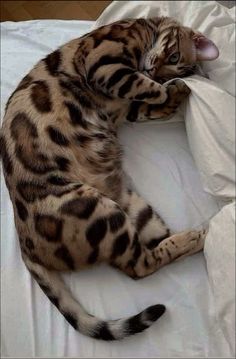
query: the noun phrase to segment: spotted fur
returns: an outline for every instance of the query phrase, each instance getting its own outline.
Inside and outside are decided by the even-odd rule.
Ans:
[[[88,314],[73,297],[60,278],[58,271],[78,270],[97,263],[106,262],[134,278],[140,278],[150,274],[172,261],[202,250],[205,232],[189,231],[172,235],[161,218],[140,196],[125,187],[121,163],[122,151],[117,139],[117,128],[124,119],[132,122],[149,119],[165,118],[172,114],[189,93],[187,86],[181,81],[176,81],[167,87],[163,82],[171,77],[188,75],[196,61],[190,47],[193,31],[183,27],[174,20],[167,18],[152,18],[120,21],[103,27],[70,42],[61,47],[42,60],[26,75],[8,100],[0,140],[0,146],[5,178],[12,200],[23,259],[27,267],[46,295],[75,329],[96,339],[109,340],[121,339],[143,331],[155,322],[166,310],[161,304],[151,306],[133,317],[106,322]],[[181,58],[176,67],[167,63],[169,54],[174,51],[181,51]]]

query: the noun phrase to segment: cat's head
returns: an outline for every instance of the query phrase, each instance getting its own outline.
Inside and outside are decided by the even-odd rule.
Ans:
[[[182,77],[190,75],[194,73],[196,69],[196,64],[202,61],[216,59],[219,55],[218,49],[214,43],[202,34],[193,30],[190,28],[182,26],[172,18],[163,18],[159,24],[157,33],[154,35],[152,48],[147,53],[143,62],[143,70],[146,75],[158,81],[163,82],[175,77]]]

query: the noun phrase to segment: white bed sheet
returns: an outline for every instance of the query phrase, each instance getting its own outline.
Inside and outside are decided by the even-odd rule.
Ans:
[[[154,326],[144,333],[120,342],[99,342],[83,336],[74,331],[51,304],[28,273],[22,262],[14,224],[12,206],[2,177],[1,182],[1,306],[1,325],[2,355],[9,357],[178,357],[225,357],[230,356],[229,346],[222,334],[215,315],[214,302],[209,283],[203,254],[197,254],[180,262],[171,264],[149,277],[136,282],[113,269],[104,266],[64,276],[72,291],[90,313],[106,319],[113,319],[134,314],[149,305],[163,302],[167,307],[167,312]],[[150,126],[146,124],[127,124],[120,130],[120,137],[125,149],[124,165],[136,188],[161,214],[173,231],[199,226],[218,212],[220,207],[213,197],[203,191],[202,185],[188,145],[184,123],[177,122],[164,125],[154,123]],[[38,60],[61,44],[88,31],[93,23],[78,21],[41,20],[15,23],[8,22],[2,23],[1,64],[1,103],[2,111],[8,97],[19,81]]]

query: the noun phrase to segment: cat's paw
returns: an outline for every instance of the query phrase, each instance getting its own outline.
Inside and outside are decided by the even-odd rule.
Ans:
[[[182,99],[183,98],[187,97],[190,93],[191,92],[190,88],[186,85],[184,81],[177,79],[176,79],[167,86],[167,90],[169,95],[174,97],[179,95]]]
[[[168,104],[170,107],[177,108],[184,100],[189,95],[191,91],[187,85],[182,80],[178,80],[178,79],[169,84],[167,87],[168,99]]]
[[[176,257],[176,261],[180,258],[182,258],[188,255],[191,255],[200,251],[204,248],[205,239],[207,232],[206,230],[199,231],[193,230],[192,231],[188,231],[184,232],[180,235],[178,237],[176,242],[179,253]]]

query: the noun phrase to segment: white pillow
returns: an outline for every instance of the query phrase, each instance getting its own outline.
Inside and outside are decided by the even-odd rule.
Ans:
[[[191,94],[186,103],[185,121],[189,144],[200,174],[203,184],[205,190],[210,193],[225,200],[235,198],[235,101],[234,97],[210,80],[195,75],[190,78],[184,80],[191,89]]]
[[[211,220],[208,234],[206,240],[204,252],[207,262],[207,269],[210,283],[214,296],[214,302],[219,323],[226,341],[228,342],[232,357],[235,357],[235,202],[226,206]]]

